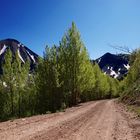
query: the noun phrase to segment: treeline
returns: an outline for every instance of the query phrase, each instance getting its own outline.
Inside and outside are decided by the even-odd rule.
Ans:
[[[30,73],[30,69],[29,62],[23,65],[20,60],[17,53],[16,54],[14,60],[13,58],[10,49],[6,52],[5,61],[3,65],[3,74],[1,75],[0,88],[0,120],[16,117],[20,117],[29,116],[36,114],[40,114],[50,112],[55,112],[62,109],[76,105],[81,102],[83,102],[100,99],[110,98],[118,96],[118,81],[102,73],[98,65],[99,64],[92,64],[89,57],[87,50],[82,41],[79,33],[74,23],[72,23],[72,27],[67,31],[60,42],[59,46],[55,45],[51,47],[47,46],[45,50],[43,58],[40,58],[38,65],[36,69],[33,73]]]
[[[10,49],[9,48],[5,55],[5,60],[2,67],[3,71],[3,73],[0,78],[0,120],[4,120],[9,118],[16,117],[27,116],[34,112],[34,105],[35,99],[34,101],[35,96],[34,87],[35,89],[34,80],[34,75],[29,74],[30,67],[29,62],[26,62],[24,65],[22,64],[20,59],[19,58],[18,53],[16,53],[14,58],[13,59],[12,53]]]
[[[139,101],[140,95],[140,68],[140,49],[136,49],[135,52],[134,50],[130,56],[130,66],[131,66],[127,75],[124,79],[120,84],[120,91],[121,95],[120,93],[121,98],[120,99],[125,102],[129,104],[135,104],[138,99]]]

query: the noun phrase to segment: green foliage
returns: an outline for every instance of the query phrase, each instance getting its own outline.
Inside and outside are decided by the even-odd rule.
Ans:
[[[57,53],[57,47],[55,46],[51,47],[53,48],[46,47],[46,51],[44,54],[44,59],[40,61],[38,67],[38,71],[36,79],[37,98],[38,102],[37,103],[37,111],[40,113],[47,113],[45,112],[50,111],[54,112],[60,108],[61,106],[61,99],[63,95],[62,94],[60,86],[61,84],[59,81],[59,71],[58,73],[59,66],[57,58],[58,58]]]
[[[86,95],[82,95],[90,91],[94,86],[95,80],[93,70],[93,68],[90,62],[88,54],[86,49],[82,41],[81,40],[80,35],[74,23],[72,23],[72,26],[64,36],[61,42],[60,43],[60,53],[59,57],[61,65],[63,69],[63,71],[60,71],[61,79],[63,82],[62,88],[64,93],[65,98],[66,96],[66,101],[68,106],[75,105],[80,101],[80,96],[84,96]]]
[[[3,65],[3,74],[1,78],[2,81],[1,82],[2,86],[1,84],[2,89],[1,94],[4,95],[3,98],[5,95],[5,103],[3,105],[3,110],[5,115],[8,116],[12,116],[14,113],[14,101],[15,103],[14,92],[15,88],[14,87],[14,81],[15,83],[13,76],[14,78],[14,70],[12,66],[12,54],[10,50],[9,48],[5,56],[5,61]]]
[[[14,59],[11,52],[9,48],[7,52],[6,51],[5,60],[3,66],[3,75],[1,75],[0,88],[1,88],[0,97],[1,101],[0,106],[1,106],[0,111],[0,119],[5,119],[13,117],[17,117],[25,116],[31,111],[31,107],[29,104],[29,97],[34,94],[33,90],[30,92],[33,87],[31,83],[31,74],[29,77],[29,64],[28,62],[23,65],[22,65],[21,61],[18,56],[18,52],[16,52],[15,57]],[[30,86],[30,87],[27,86],[31,85]],[[33,82],[33,79],[32,80]]]
[[[58,46],[46,47],[43,58],[44,59],[40,58],[36,70],[32,73],[30,73],[29,68],[29,61],[24,64],[21,61],[18,56],[18,51],[15,55],[14,60],[10,50],[7,51],[5,58],[5,62],[3,65],[3,75],[1,76],[0,87],[0,119],[6,119],[12,117],[18,117],[29,116],[35,114],[39,114],[51,112],[56,112],[64,109],[71,106],[76,105],[80,102],[90,101],[92,100],[109,98],[118,96],[118,81],[104,74],[99,67],[98,64],[92,64],[89,57],[88,53],[81,39],[80,34],[76,27],[76,26],[73,22],[71,27],[64,35]]]
[[[61,41],[59,47],[54,46],[50,47],[46,47],[46,51],[44,54],[44,58],[40,62],[38,68],[37,76],[36,80],[37,100],[38,100],[37,105],[37,109],[39,113],[45,113],[48,111],[54,112],[64,107],[64,105],[68,106],[72,106],[77,104],[81,102],[97,99],[101,99],[115,97],[117,96],[117,80],[110,78],[102,73],[98,65],[97,64],[93,65],[90,61],[89,56],[85,47],[81,40],[79,32],[76,27],[74,23],[72,23],[72,27],[66,32]]]
[[[139,92],[140,94],[139,82],[140,84],[140,50],[138,49],[136,50],[132,53],[130,63],[131,61],[131,66],[127,76],[121,83],[120,85],[121,99],[126,102],[130,104],[132,104],[140,97]]]
[[[94,66],[95,80],[96,81],[95,84],[95,88],[93,90],[95,94],[95,99],[102,99],[106,98],[117,97],[118,95],[118,81],[115,79],[108,76],[103,73],[102,72],[98,65],[99,64],[95,64]]]
[[[127,108],[129,111],[134,112],[136,113],[139,118],[140,116],[140,107],[135,105],[128,105]]]

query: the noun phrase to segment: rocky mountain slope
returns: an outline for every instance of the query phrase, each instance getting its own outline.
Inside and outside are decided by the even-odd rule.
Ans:
[[[102,56],[94,61],[95,62],[97,62],[104,73],[109,75],[114,78],[121,79],[122,79],[122,77],[126,75],[130,67],[129,64],[129,56],[125,54],[122,54],[116,55],[109,53],[107,53]],[[27,47],[20,42],[14,39],[5,39],[0,41],[0,71],[2,70],[1,66],[4,60],[4,57],[6,52],[8,48],[12,51],[13,57],[17,51],[18,53],[18,55],[23,64],[24,63],[28,60],[30,63],[31,70],[34,69],[34,68],[38,62],[38,60],[39,56]]]
[[[4,61],[4,57],[6,52],[8,48],[12,51],[12,55],[14,56],[17,51],[18,53],[18,55],[20,59],[23,62],[21,63],[25,63],[28,60],[30,63],[31,69],[33,69],[37,63],[38,62],[38,58],[39,56],[24,45],[20,42],[14,39],[4,39],[6,40],[1,40],[0,43],[0,68],[3,61]]]
[[[117,55],[109,53],[107,53],[105,54],[99,58],[95,60],[97,62],[104,73],[109,75],[114,78],[121,79],[122,79],[122,77],[126,75],[130,67],[129,62],[129,55],[125,54],[119,54]]]

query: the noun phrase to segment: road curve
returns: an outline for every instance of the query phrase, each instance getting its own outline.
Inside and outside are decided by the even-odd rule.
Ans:
[[[140,135],[136,133],[135,128],[136,130],[140,126],[138,121],[134,126],[134,124],[133,117],[130,116],[129,117],[124,108],[118,104],[117,104],[115,100],[103,100],[99,101],[95,101],[81,104],[75,107],[70,108],[63,112],[45,115],[40,115],[32,117],[21,119],[17,119],[17,120],[0,123],[0,140],[140,140]],[[139,126],[137,128],[135,126]]]

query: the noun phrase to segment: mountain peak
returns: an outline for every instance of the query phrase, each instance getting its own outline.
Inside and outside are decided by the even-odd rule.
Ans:
[[[116,57],[116,55],[114,54],[112,54],[108,52],[106,53],[102,56],[100,57],[102,58],[106,57],[104,58]]]
[[[4,45],[8,47],[24,47],[24,45],[17,40],[15,39],[8,38],[8,39],[1,40],[0,42],[0,46],[3,46]]]
[[[19,41],[15,39],[11,38],[8,38],[0,41],[6,41],[9,42],[7,41],[11,42],[15,42],[19,43]]]
[[[102,71],[106,74],[110,75],[112,77],[120,79],[125,75],[126,75],[130,66],[129,65],[128,60],[129,62],[127,54],[115,55],[116,54],[107,53],[105,54],[104,55],[97,59],[96,60],[96,61],[99,65]]]
[[[114,55],[108,52],[103,55]]]
[[[37,63],[38,61],[38,57],[40,57],[35,53],[32,51],[27,47],[17,40],[15,39],[8,38],[8,39],[1,40],[0,43],[0,62],[2,65],[2,62],[4,59],[5,54],[8,48],[9,49],[10,49],[12,53],[13,57],[17,51],[19,57],[23,64],[24,63],[29,60],[31,67],[32,70],[33,68]]]

